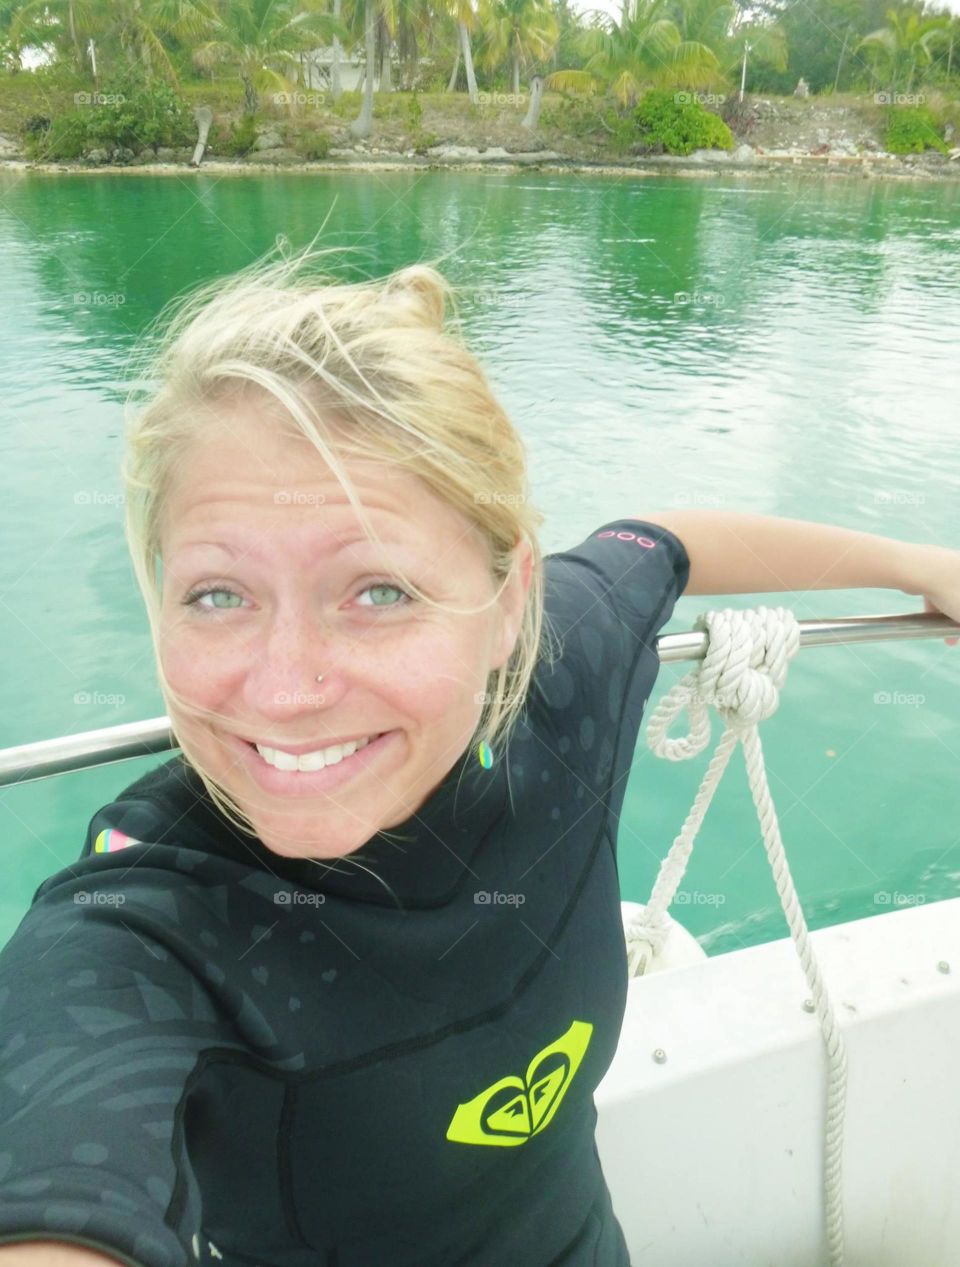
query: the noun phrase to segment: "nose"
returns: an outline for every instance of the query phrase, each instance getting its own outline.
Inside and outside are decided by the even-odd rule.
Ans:
[[[345,642],[315,612],[307,613],[289,613],[276,618],[264,639],[255,644],[254,659],[248,671],[245,686],[247,707],[265,719],[285,721],[302,713],[316,714],[320,710],[328,709],[342,698],[346,688],[344,669],[349,656]]]

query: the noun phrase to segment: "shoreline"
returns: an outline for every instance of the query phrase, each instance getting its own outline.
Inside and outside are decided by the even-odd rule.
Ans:
[[[557,154],[526,153],[464,156],[366,157],[292,161],[253,161],[212,158],[195,168],[186,163],[166,161],[126,164],[100,164],[75,161],[43,162],[17,158],[0,158],[0,170],[61,174],[201,175],[208,171],[221,176],[273,173],[315,173],[447,170],[481,171],[489,169],[512,172],[534,170],[549,174],[580,173],[602,176],[650,177],[666,173],[687,177],[708,177],[716,175],[765,175],[799,173],[867,179],[947,182],[960,181],[960,162],[907,162],[896,156],[824,154],[763,154],[742,162],[730,159],[724,151],[716,151],[717,157],[648,156],[619,163],[563,158]]]

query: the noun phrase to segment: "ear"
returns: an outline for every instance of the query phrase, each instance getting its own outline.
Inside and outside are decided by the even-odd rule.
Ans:
[[[515,648],[521,627],[532,578],[533,564],[533,552],[529,542],[522,538],[513,549],[513,559],[510,576],[499,599],[499,627],[490,671],[496,670],[506,663]]]

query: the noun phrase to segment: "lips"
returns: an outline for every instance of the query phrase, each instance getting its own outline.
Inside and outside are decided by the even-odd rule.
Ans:
[[[383,733],[349,756],[334,764],[315,771],[283,771],[267,763],[251,742],[230,736],[229,742],[242,756],[244,765],[253,781],[265,792],[286,798],[310,797],[326,793],[331,794],[354,780],[362,780],[374,765],[382,770],[381,778],[395,763],[402,753],[402,731],[389,731]]]
[[[387,732],[362,732],[346,738],[329,739],[325,738],[313,743],[299,744],[291,744],[268,741],[263,739],[253,741],[242,739],[243,742],[256,749],[256,745],[286,752],[296,756],[314,752],[368,738],[371,743]]]

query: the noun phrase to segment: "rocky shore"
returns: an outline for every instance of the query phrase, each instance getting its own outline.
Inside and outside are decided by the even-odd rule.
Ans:
[[[862,178],[960,181],[960,146],[946,155],[934,150],[901,156],[884,152],[880,138],[881,112],[847,103],[758,98],[751,101],[733,150],[698,150],[686,157],[632,153],[621,157],[590,141],[547,132],[531,135],[510,118],[490,118],[466,126],[462,119],[435,127],[437,143],[421,149],[412,148],[402,129],[383,127],[371,141],[352,142],[345,125],[336,129],[325,158],[306,158],[293,147],[292,124],[264,122],[254,150],[242,158],[226,158],[210,151],[199,170],[230,174],[269,170],[335,171],[342,170],[415,170],[442,168],[566,171],[643,176],[668,170],[677,175],[706,176],[719,171],[741,174],[799,172]],[[88,171],[184,174],[191,169],[192,148],[147,150],[137,154],[129,150],[90,150],[83,160],[41,163],[27,160],[14,137],[0,135],[0,167],[63,173]]]

